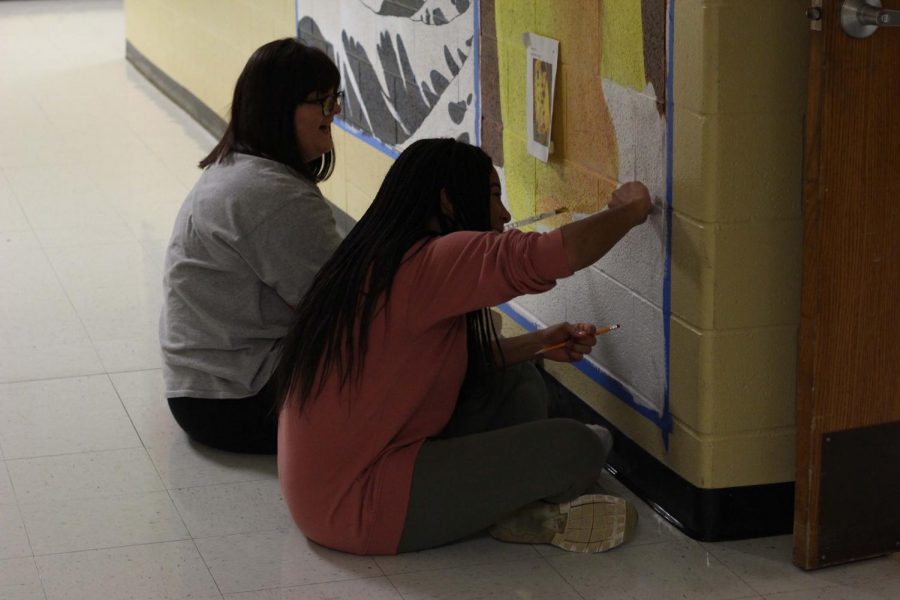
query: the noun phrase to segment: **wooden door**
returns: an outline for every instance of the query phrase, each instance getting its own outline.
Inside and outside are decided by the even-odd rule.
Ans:
[[[798,439],[794,542],[794,564],[809,569],[900,551],[900,297],[900,82],[900,28],[883,27],[863,40],[846,35],[839,21],[843,0],[822,0],[821,31],[811,31],[808,102],[804,156],[804,250],[798,387],[797,434]],[[900,10],[900,0],[883,0],[884,8]]]

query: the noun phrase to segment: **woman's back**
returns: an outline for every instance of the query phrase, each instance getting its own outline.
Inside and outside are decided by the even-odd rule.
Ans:
[[[208,167],[186,199],[178,215],[166,255],[163,310],[160,322],[160,337],[168,397],[237,398],[254,394],[268,379],[276,366],[276,353],[271,352],[287,332],[293,318],[293,311],[318,269],[339,244],[332,213],[316,186],[279,162],[236,152],[229,160]]]

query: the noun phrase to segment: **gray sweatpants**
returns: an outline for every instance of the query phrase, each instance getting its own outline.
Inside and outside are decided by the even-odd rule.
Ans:
[[[415,464],[408,509],[398,552],[416,551],[445,544],[481,531],[523,506],[540,499],[555,502],[570,500],[582,494],[600,476],[605,464],[606,450],[600,438],[585,425],[572,419],[547,417],[548,394],[544,381],[534,365],[529,362],[507,368],[491,386],[486,380],[469,381],[463,386],[455,412],[441,436],[425,442]]]

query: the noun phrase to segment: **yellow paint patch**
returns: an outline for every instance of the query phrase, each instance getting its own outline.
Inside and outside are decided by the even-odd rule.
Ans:
[[[637,1],[607,0],[601,3],[601,77],[610,80],[638,91],[643,91],[646,85],[646,78],[644,68],[643,29],[642,23],[641,3]]]

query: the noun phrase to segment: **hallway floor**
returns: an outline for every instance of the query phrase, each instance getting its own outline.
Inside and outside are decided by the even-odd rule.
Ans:
[[[379,600],[432,598],[689,599],[851,600],[900,598],[900,555],[808,574],[790,565],[790,536],[714,544],[698,543],[681,535],[641,503],[639,533],[630,544],[601,555],[573,555],[550,547],[504,544],[482,537],[431,551],[395,557],[357,557],[327,550],[308,542],[296,529],[280,497],[274,458],[223,454],[190,444],[171,419],[163,395],[155,325],[160,305],[163,250],[178,207],[199,173],[194,165],[215,143],[211,137],[148,83],[124,59],[124,28],[121,1],[0,1],[0,598],[7,600],[213,599],[249,600],[355,598]],[[609,485],[625,496],[630,494],[610,478]]]

